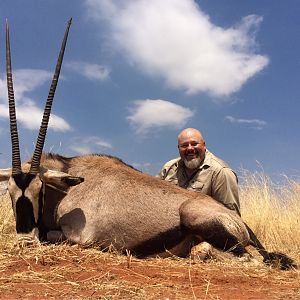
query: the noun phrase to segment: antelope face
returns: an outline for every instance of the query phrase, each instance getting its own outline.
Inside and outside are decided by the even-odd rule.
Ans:
[[[42,207],[39,205],[40,199],[41,191],[43,184],[38,175],[34,175],[29,173],[19,173],[21,174],[12,175],[9,179],[7,188],[11,198],[13,211],[15,217],[17,238],[19,243],[24,243],[28,244],[37,242],[39,239],[38,223],[39,219],[39,209]]]
[[[16,230],[18,242],[29,244],[37,242],[39,239],[39,232],[38,227],[41,209],[42,209],[42,191],[43,183],[39,175],[35,175],[30,173],[21,172],[17,174],[12,174],[12,169],[0,169],[0,180],[5,190],[8,190],[11,200],[14,215],[16,223]]]
[[[17,241],[21,245],[37,244],[39,240],[39,229],[43,224],[42,214],[44,199],[44,186],[48,185],[57,190],[65,194],[66,194],[70,187],[77,185],[84,181],[84,178],[75,176],[59,171],[45,169],[41,166],[41,171],[37,174],[21,172],[17,174],[12,174],[11,169],[0,169],[0,180],[7,188],[12,202],[12,206],[16,224]]]

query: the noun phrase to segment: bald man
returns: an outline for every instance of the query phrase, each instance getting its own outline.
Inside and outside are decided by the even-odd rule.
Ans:
[[[205,141],[200,131],[193,128],[186,128],[178,135],[178,149],[181,156],[166,163],[157,176],[162,179],[170,182],[183,188],[194,191],[203,193],[209,195],[230,209],[236,211],[240,216],[240,206],[238,192],[237,176],[226,163],[207,150],[206,147]]]

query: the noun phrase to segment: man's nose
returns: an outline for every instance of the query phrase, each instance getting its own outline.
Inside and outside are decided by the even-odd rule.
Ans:
[[[190,144],[188,144],[187,150],[189,151],[193,151],[194,150],[194,146]]]

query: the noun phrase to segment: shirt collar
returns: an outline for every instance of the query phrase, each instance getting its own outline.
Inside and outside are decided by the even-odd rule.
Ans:
[[[201,169],[201,170],[206,166],[210,167],[211,165],[211,153],[206,149],[205,153],[205,157],[203,161],[201,163],[199,169]]]

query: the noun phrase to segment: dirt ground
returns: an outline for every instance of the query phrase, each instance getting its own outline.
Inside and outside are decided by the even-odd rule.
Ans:
[[[241,300],[252,299],[300,299],[300,274],[298,270],[282,271],[262,265],[256,266],[238,262],[219,261],[201,262],[194,263],[189,259],[172,258],[168,259],[136,259],[129,254],[121,256],[111,253],[104,253],[94,249],[83,249],[77,246],[49,246],[36,250],[24,250],[6,251],[0,255],[0,299],[7,299],[160,299],[237,299]]]

